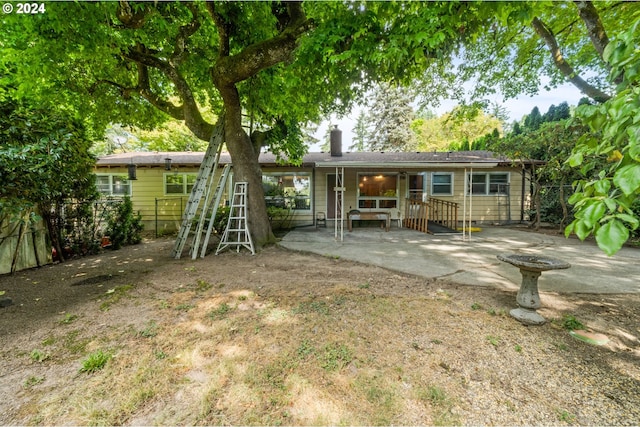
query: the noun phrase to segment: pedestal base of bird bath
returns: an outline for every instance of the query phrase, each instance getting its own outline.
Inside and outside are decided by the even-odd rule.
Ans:
[[[541,303],[538,290],[538,279],[543,271],[569,268],[570,264],[558,260],[536,256],[522,255],[498,255],[498,259],[511,264],[519,268],[522,276],[522,282],[516,298],[519,307],[510,311],[510,315],[522,323],[528,325],[543,325],[547,320],[535,311],[541,307]]]

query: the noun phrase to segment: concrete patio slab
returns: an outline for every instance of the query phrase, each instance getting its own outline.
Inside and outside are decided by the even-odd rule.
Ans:
[[[489,286],[516,291],[520,287],[521,277],[518,268],[497,259],[498,254],[525,254],[555,258],[572,264],[570,269],[544,272],[538,281],[540,291],[572,293],[640,293],[640,249],[625,247],[612,257],[608,257],[592,242],[582,242],[573,238],[567,239],[560,235],[548,235],[506,227],[489,226],[468,236],[456,235],[430,235],[407,229],[392,228],[389,232],[373,227],[354,228],[353,232],[344,231],[343,240],[335,240],[334,228],[301,228],[293,230],[282,238],[280,245],[286,248],[375,265],[397,271],[429,278],[447,280],[462,284],[478,286]]]

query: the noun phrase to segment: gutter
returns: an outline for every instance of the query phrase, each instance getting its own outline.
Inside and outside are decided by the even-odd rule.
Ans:
[[[367,168],[399,169],[397,168],[417,168],[434,167],[441,168],[462,167],[485,168],[494,168],[498,166],[498,162],[444,162],[403,162],[391,163],[387,162],[383,163],[364,163],[360,161],[337,161],[335,162],[316,162],[314,167],[319,168],[352,167]]]

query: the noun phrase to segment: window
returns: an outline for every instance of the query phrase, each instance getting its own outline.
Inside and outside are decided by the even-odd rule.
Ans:
[[[358,186],[359,190],[358,195],[358,207],[364,209],[383,209],[396,208],[398,205],[398,191],[397,187],[398,183],[398,175],[372,174],[361,174],[358,179],[359,183]]]
[[[186,195],[190,194],[193,187],[195,183],[197,177],[197,173],[168,173],[164,175],[164,186],[166,195]]]
[[[501,195],[508,194],[509,190],[509,173],[503,172],[505,173],[473,173],[470,178],[472,194],[475,195]]]
[[[311,210],[311,205],[310,191],[311,189],[310,174],[306,173],[285,173],[263,173],[262,182],[267,206],[273,206],[297,210]]]
[[[420,174],[411,174],[408,176],[409,196],[410,199],[415,200],[424,201],[424,191],[425,187],[424,183],[425,181],[423,172]]]
[[[109,196],[120,196],[131,195],[131,184],[126,174],[103,174],[99,175],[96,175],[96,185],[99,192],[104,195]]]
[[[433,172],[431,178],[431,195],[453,195],[453,173],[449,172]]]

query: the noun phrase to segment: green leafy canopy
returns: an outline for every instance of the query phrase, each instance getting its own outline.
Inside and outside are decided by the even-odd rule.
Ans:
[[[604,57],[611,67],[610,81],[620,81],[616,89],[616,94],[608,101],[598,106],[586,105],[578,107],[577,116],[595,132],[584,136],[575,147],[567,163],[580,169],[591,178],[579,180],[576,184],[576,191],[570,200],[577,207],[576,218],[565,230],[566,235],[575,232],[582,240],[593,233],[599,246],[608,255],[614,255],[630,237],[630,231],[638,229],[640,221],[634,207],[640,197],[640,48],[640,13],[636,13],[633,26],[620,34],[606,46]],[[595,167],[606,158],[606,167],[600,169]]]

